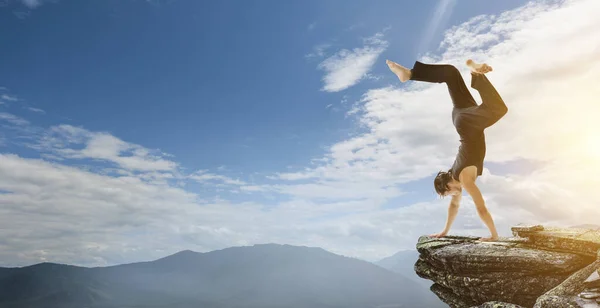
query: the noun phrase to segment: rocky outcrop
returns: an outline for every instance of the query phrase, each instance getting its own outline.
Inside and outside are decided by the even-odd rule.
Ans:
[[[478,308],[523,308],[523,307],[518,305],[507,303],[492,301],[494,302],[488,302],[483,304],[479,306],[476,307]]]
[[[600,278],[594,278],[600,270],[600,257],[598,260],[578,271],[556,287],[541,296],[535,303],[534,308],[556,307],[583,307],[587,308],[600,307],[600,288],[597,287]]]
[[[473,237],[450,236],[438,239],[425,236],[420,237],[417,246],[420,256],[415,266],[416,273],[421,277],[433,281],[431,291],[451,307],[507,308],[526,307],[544,308],[565,307],[594,307],[600,297],[600,273],[600,230],[550,228],[541,226],[519,226],[511,228],[514,236],[494,242],[482,242]]]

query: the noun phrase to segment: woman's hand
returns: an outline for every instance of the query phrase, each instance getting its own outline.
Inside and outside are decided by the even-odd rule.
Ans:
[[[434,234],[431,234],[430,237],[439,238],[446,236],[448,232],[446,231],[442,231],[442,232]]]

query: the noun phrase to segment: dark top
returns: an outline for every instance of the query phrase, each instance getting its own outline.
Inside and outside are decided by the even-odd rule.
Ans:
[[[452,117],[453,123],[460,137],[460,144],[457,155],[451,170],[452,175],[454,179],[458,180],[461,171],[466,167],[473,165],[477,167],[477,174],[482,176],[483,164],[486,151],[484,130],[482,125],[483,119],[481,115],[481,110],[478,110],[478,106],[463,108],[454,108],[452,112]]]

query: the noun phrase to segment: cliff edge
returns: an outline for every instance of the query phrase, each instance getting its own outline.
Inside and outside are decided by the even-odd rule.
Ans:
[[[434,282],[430,290],[452,308],[510,308],[525,307],[546,308],[579,307],[600,307],[600,230],[546,227],[537,225],[535,226],[517,226],[512,228],[513,237],[501,239],[495,242],[482,242],[474,237],[450,236],[442,238],[420,237],[417,244],[417,249],[420,255],[415,267],[416,275]]]

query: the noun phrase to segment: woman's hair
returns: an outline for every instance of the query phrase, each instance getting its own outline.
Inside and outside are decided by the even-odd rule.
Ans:
[[[442,196],[448,189],[448,183],[451,182],[452,178],[451,169],[447,170],[449,171],[439,171],[434,180],[434,187],[438,195]]]

